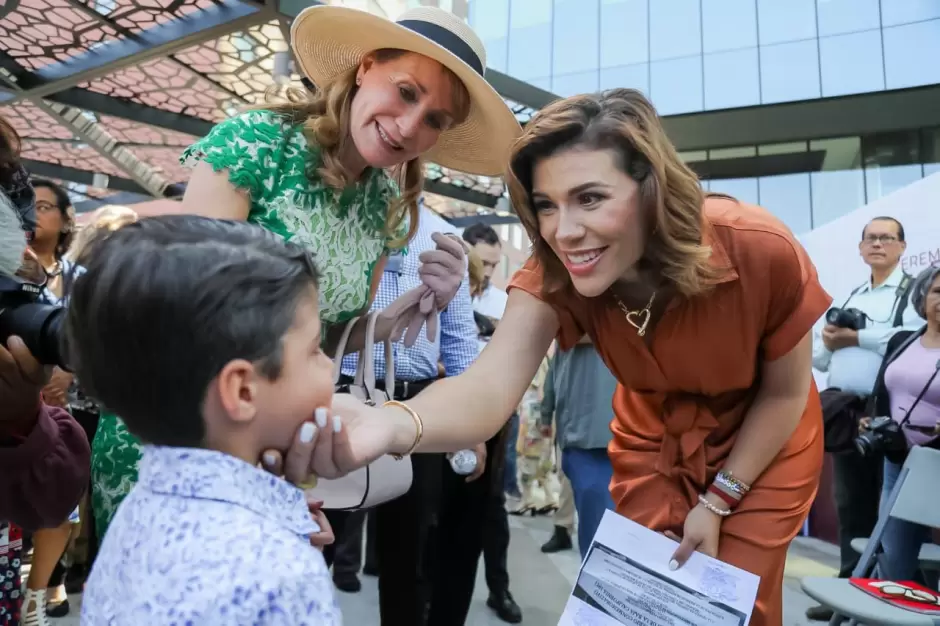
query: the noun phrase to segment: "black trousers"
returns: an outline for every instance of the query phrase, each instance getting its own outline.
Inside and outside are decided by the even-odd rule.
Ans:
[[[870,537],[877,521],[882,482],[883,460],[881,456],[865,458],[854,451],[833,455],[833,472],[834,490],[839,526],[840,554],[840,578],[849,578],[858,563],[861,555],[851,548],[851,541],[855,538]]]
[[[503,492],[503,463],[505,447],[505,432],[487,441],[487,466],[483,475],[471,484],[448,468],[443,473],[443,488],[440,518],[436,541],[437,547],[434,569],[435,575],[427,626],[461,626],[465,623],[472,600],[480,554],[484,554],[487,583],[492,594],[508,590],[507,556],[509,541],[509,527]]]
[[[414,478],[411,489],[404,496],[379,506],[375,509],[381,625],[386,626],[419,626],[425,624],[428,607],[433,603],[434,583],[437,576],[449,574],[446,570],[436,572],[436,560],[439,554],[450,550],[451,545],[442,540],[442,525],[439,517],[442,491],[442,480],[447,473],[455,476],[443,454],[416,454],[411,457]]]

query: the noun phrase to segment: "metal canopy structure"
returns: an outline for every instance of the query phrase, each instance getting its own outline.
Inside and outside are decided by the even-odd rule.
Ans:
[[[6,0],[0,11],[0,112],[23,137],[23,157],[33,174],[82,185],[82,194],[92,201],[118,193],[126,197],[175,197],[189,175],[176,161],[182,149],[207,133],[212,126],[246,106],[262,103],[275,83],[276,58],[290,51],[286,38],[291,18],[314,0]],[[432,204],[479,207],[441,212],[454,218],[505,205],[505,187],[500,179],[467,175],[430,164],[427,171],[427,192],[458,201]],[[487,70],[488,78],[524,124],[537,109],[554,99],[555,95],[498,72]],[[300,78],[294,73],[277,84],[301,87]]]

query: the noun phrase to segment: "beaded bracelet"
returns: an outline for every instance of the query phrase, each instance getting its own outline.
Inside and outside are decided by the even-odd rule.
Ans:
[[[732,511],[730,510],[724,510],[716,506],[709,501],[703,494],[699,494],[698,499],[699,503],[705,507],[709,511],[718,516],[723,518],[729,516]]]

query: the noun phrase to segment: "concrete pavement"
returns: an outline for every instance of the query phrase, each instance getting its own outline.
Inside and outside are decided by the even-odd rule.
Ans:
[[[532,626],[555,626],[574,583],[580,565],[577,551],[573,550],[553,555],[543,555],[539,548],[549,538],[552,528],[550,518],[511,517],[512,535],[509,560],[512,593],[522,608],[524,617],[523,623]],[[799,578],[806,575],[822,576],[835,574],[838,555],[835,547],[810,539],[798,539],[791,548],[786,570],[784,626],[806,626],[819,623],[806,621],[803,613],[813,602],[799,590]],[[344,623],[353,626],[378,626],[378,599],[376,579],[363,576],[363,590],[357,594],[347,594],[337,591],[344,613]],[[487,591],[481,562],[472,610],[466,626],[499,626],[503,625],[485,605]],[[72,597],[72,614],[64,618],[51,620],[56,626],[79,626],[78,605],[81,599]]]

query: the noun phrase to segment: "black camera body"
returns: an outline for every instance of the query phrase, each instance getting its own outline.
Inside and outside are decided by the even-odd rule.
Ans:
[[[890,461],[898,463],[903,461],[908,449],[907,441],[900,424],[889,416],[874,417],[867,428],[855,440],[856,449],[862,457],[870,457],[882,454]]]
[[[867,314],[856,308],[843,308],[833,307],[827,311],[825,318],[828,324],[841,328],[849,329],[857,331],[865,329],[867,324]]]
[[[0,341],[4,346],[9,337],[15,335],[20,337],[38,361],[46,365],[56,365],[68,371],[64,352],[65,308],[40,302],[42,287],[8,276],[0,275]]]

